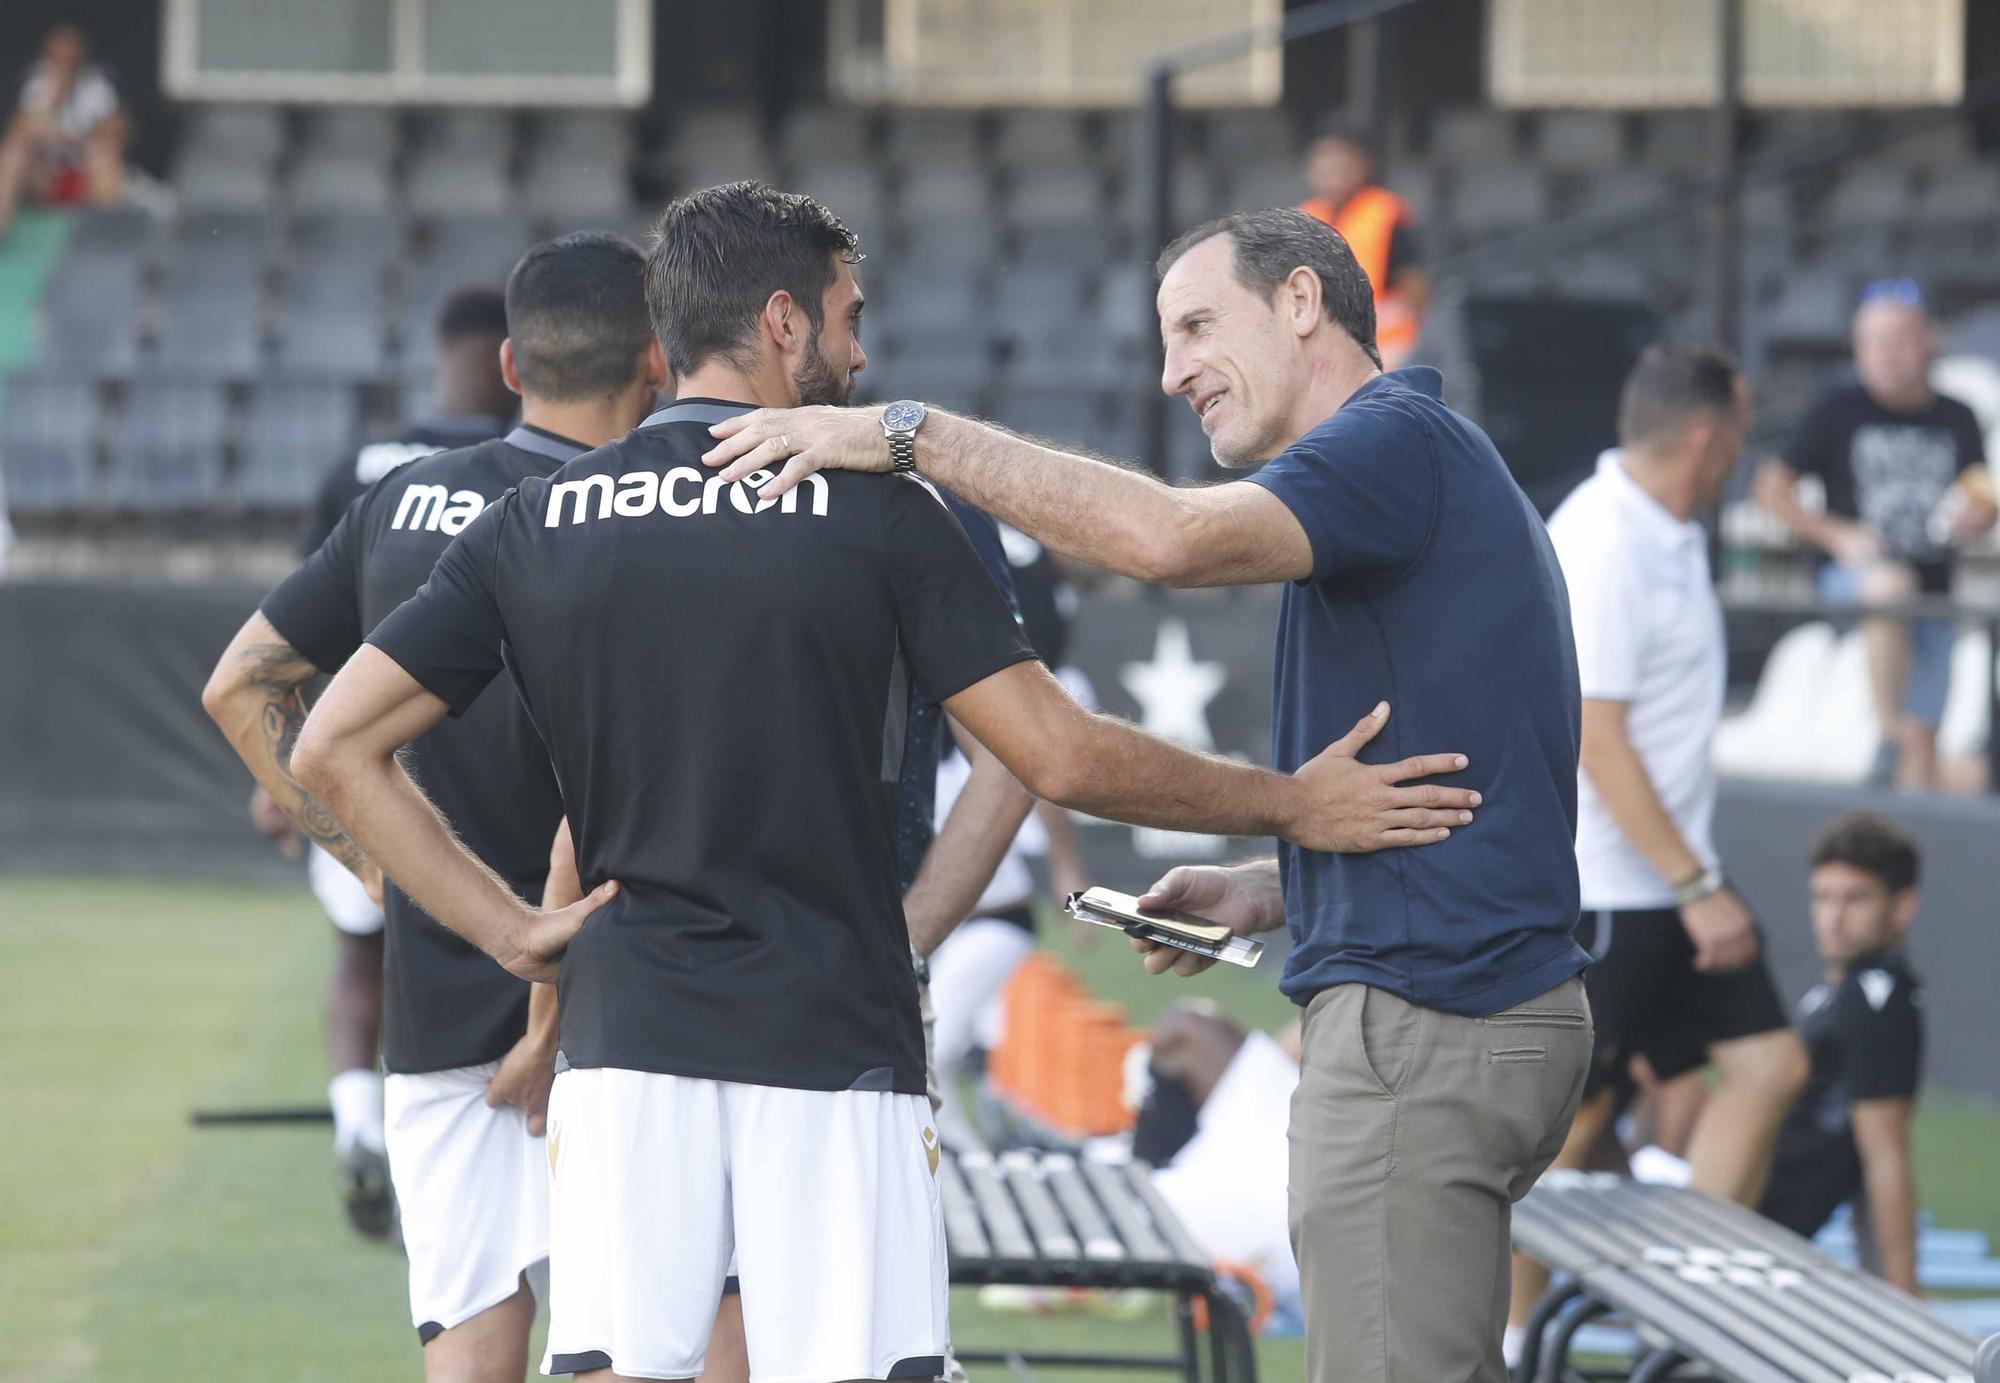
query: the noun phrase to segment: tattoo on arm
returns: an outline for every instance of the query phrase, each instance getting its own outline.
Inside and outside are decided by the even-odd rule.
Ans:
[[[325,807],[299,784],[290,770],[291,756],[308,711],[301,688],[318,670],[287,643],[267,643],[248,646],[240,656],[245,684],[257,689],[265,698],[260,724],[264,743],[291,795],[291,801],[279,800],[310,839],[351,869],[366,868],[370,861]]]

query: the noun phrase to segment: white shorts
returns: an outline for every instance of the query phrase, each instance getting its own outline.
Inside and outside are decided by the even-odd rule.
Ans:
[[[936,1165],[938,1141],[925,1097],[882,1092],[797,1090],[614,1069],[570,1069],[556,1076],[550,1111],[549,1155],[552,1167],[550,1325],[545,1374],[612,1368],[621,1376],[685,1380],[701,1373],[711,1328],[734,1253],[753,1383],[828,1383],[857,1379],[930,1379],[942,1373],[949,1344],[946,1257]]]
[[[385,924],[384,913],[370,898],[365,887],[352,871],[315,843],[309,847],[308,870],[311,889],[337,930],[349,935],[366,936],[381,932]]]
[[[384,1083],[386,1148],[408,1257],[412,1321],[423,1343],[515,1295],[525,1272],[538,1298],[546,1299],[546,1262],[549,1254],[547,1140],[529,1134],[524,1112],[512,1106],[488,1108],[483,1095],[498,1063],[423,1074],[388,1074]]]

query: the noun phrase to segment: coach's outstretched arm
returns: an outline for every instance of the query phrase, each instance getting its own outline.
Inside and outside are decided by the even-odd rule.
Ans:
[[[530,907],[464,845],[399,762],[396,752],[442,720],[449,708],[379,648],[363,644],[335,678],[300,732],[292,760],[299,782],[327,808],[365,852],[429,915],[483,950],[511,972],[529,980],[554,982],[562,952],[590,913],[616,895],[618,884],[608,881],[571,906],[552,911]]]
[[[296,739],[308,713],[302,688],[323,671],[288,642],[260,611],[250,616],[222,655],[203,690],[202,704],[261,787],[307,836],[361,878],[379,904],[380,871],[331,814],[296,778],[292,763]]]
[[[1481,797],[1476,791],[1432,785],[1400,786],[1411,779],[1462,771],[1468,760],[1459,754],[1419,756],[1388,765],[1363,764],[1356,757],[1388,721],[1389,706],[1382,702],[1349,733],[1289,776],[1176,745],[1115,717],[1090,713],[1076,703],[1041,663],[1015,663],[947,699],[944,706],[1036,795],[1099,817],[1145,826],[1243,836],[1276,836],[1311,850],[1348,853],[1439,843],[1457,826],[1469,823]]]
[[[914,439],[919,473],[1057,551],[1140,580],[1180,587],[1262,584],[1305,579],[1314,573],[1314,555],[1307,535],[1285,503],[1260,486],[1243,483],[1181,489],[1121,462],[1056,449],[989,424],[931,408]],[[721,421],[709,429],[719,442],[703,459],[732,481],[764,468],[777,474],[759,493],[774,498],[821,468],[887,472],[893,465],[878,408],[759,410]]]

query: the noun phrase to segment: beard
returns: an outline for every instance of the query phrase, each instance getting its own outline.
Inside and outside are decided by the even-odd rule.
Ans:
[[[798,407],[823,405],[844,406],[848,403],[853,387],[852,374],[842,375],[836,372],[822,350],[817,335],[809,340],[806,353],[791,377]]]

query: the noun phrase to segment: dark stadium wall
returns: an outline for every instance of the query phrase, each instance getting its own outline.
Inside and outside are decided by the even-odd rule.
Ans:
[[[74,23],[83,30],[98,60],[109,67],[134,122],[133,162],[155,174],[163,173],[172,144],[174,116],[159,87],[161,17],[164,6],[159,0],[8,0],[0,5],[0,79],[8,83],[0,97],[10,113],[17,99],[20,79],[37,56],[46,33],[58,23]]]
[[[199,694],[212,663],[262,593],[256,588],[23,582],[0,584],[0,891],[9,873],[121,874],[303,882],[302,866],[284,861],[247,824],[250,779],[200,708]],[[1991,843],[2000,837],[2000,799],[1966,800],[1739,781],[1724,783],[1716,830],[1730,877],[1763,922],[1786,998],[1799,997],[1818,977],[1805,908],[1803,861],[1810,839],[1829,819],[1861,805],[1884,811],[1915,834],[1927,855],[1924,901],[1911,949],[1930,990],[1930,1078],[1940,1086],[2000,1098],[2000,1024],[1993,1020],[2000,959]],[[1217,751],[1263,764],[1269,759],[1271,642],[1276,602],[1269,592],[1151,592],[1139,598],[1086,597],[1070,647],[1106,709]],[[1269,848],[1268,842],[1188,836],[1092,822],[1080,834],[1094,880],[1113,887],[1140,890],[1176,862],[1238,859]],[[1264,968],[1275,983],[1276,955]]]

